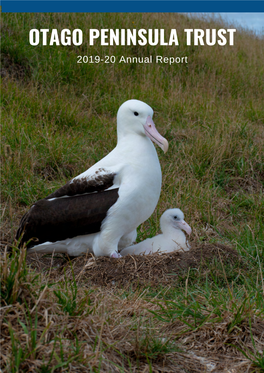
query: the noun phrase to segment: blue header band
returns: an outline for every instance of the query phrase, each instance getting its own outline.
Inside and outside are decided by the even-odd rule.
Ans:
[[[84,12],[129,12],[133,13],[138,12],[145,12],[149,13],[158,12],[237,12],[264,12],[264,1],[99,1],[41,1],[4,1],[2,3],[2,12],[19,13],[53,12],[68,13],[73,12],[77,13]]]

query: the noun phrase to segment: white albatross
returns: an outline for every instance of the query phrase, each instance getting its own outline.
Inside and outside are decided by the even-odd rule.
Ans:
[[[143,102],[136,100],[129,100],[122,104],[117,113],[117,145],[109,154],[90,168],[44,199],[36,202],[22,218],[16,237],[21,245],[26,244],[30,252],[50,253],[55,252],[67,253],[72,256],[77,256],[90,251],[97,256],[108,256],[116,258],[120,256],[118,250],[126,247],[135,241],[137,235],[136,228],[143,222],[151,216],[157,204],[160,195],[162,178],[160,165],[153,141],[166,152],[168,148],[168,142],[158,132],[152,119],[153,113],[152,108]]]
[[[192,230],[188,224],[184,220],[184,214],[180,209],[176,208],[174,209],[169,209],[164,212],[160,219],[160,226],[162,233],[154,237],[145,240],[137,244],[130,246],[126,248],[121,251],[121,255],[124,256],[129,254],[136,255],[145,253],[146,255],[157,252],[163,253],[167,253],[175,251],[189,251],[190,248],[185,235],[183,229],[189,236]]]

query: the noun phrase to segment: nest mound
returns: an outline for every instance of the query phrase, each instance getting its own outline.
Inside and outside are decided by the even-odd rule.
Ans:
[[[238,252],[227,246],[220,244],[206,244],[193,248],[187,252],[177,252],[162,254],[157,253],[150,255],[130,255],[117,259],[102,257],[96,258],[91,254],[78,257],[70,261],[65,259],[62,255],[46,256],[38,256],[35,253],[32,259],[28,258],[28,262],[35,268],[43,271],[48,270],[55,281],[66,272],[67,277],[73,273],[77,282],[86,282],[92,285],[126,287],[148,286],[157,287],[161,285],[168,285],[178,280],[187,273],[189,269],[201,269],[206,272],[212,265],[220,267],[224,265],[229,265],[232,269],[237,268],[245,268],[243,261]]]

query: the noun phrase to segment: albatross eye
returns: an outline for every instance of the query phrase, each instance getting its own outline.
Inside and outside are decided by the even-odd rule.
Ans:
[[[176,221],[177,217],[177,216],[173,216],[173,217]]]
[[[138,112],[134,112],[134,115],[137,116],[140,114]]]

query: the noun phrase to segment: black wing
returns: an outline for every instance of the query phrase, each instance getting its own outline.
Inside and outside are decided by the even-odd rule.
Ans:
[[[77,236],[99,232],[103,220],[106,216],[109,209],[118,199],[118,188],[107,190],[113,183],[115,174],[108,174],[103,176],[99,176],[94,180],[78,179],[71,183],[67,183],[66,185],[47,197],[35,203],[27,213],[22,217],[19,228],[16,235],[16,239],[20,241],[20,246],[32,239],[28,244],[28,248],[35,245],[48,241],[53,242]],[[64,198],[62,196],[69,196]]]

